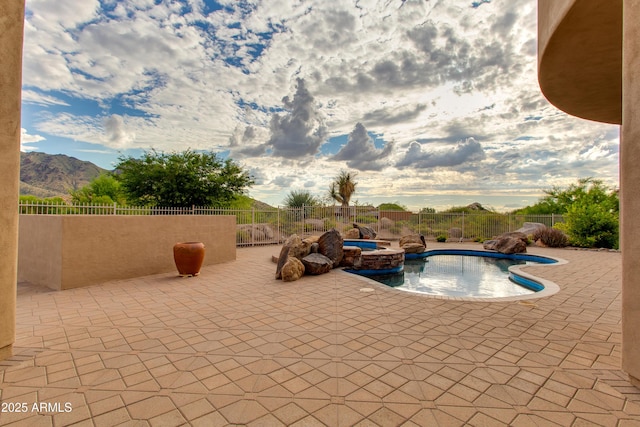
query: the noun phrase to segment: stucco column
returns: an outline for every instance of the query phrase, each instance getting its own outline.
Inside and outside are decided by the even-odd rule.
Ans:
[[[640,0],[625,0],[623,10],[623,101],[620,156],[621,217],[621,245],[623,265],[622,272],[622,368],[629,374],[633,384],[640,387],[640,81],[638,73],[640,67]]]
[[[0,360],[11,356],[15,335],[17,266],[18,220],[17,204],[19,191],[21,92],[23,33],[24,25],[24,0],[1,0],[0,5],[0,51],[2,55],[0,62],[0,249],[0,330]]]

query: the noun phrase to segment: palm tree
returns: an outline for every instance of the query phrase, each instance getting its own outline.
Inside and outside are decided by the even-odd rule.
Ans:
[[[350,200],[356,189],[357,182],[355,180],[357,173],[353,172],[349,172],[342,170],[330,185],[329,194],[330,198],[340,202],[343,209],[348,208]]]

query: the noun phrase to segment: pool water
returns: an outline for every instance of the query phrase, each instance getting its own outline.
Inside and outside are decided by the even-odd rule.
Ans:
[[[515,259],[504,259],[480,256],[460,255],[432,255],[422,259],[405,260],[403,272],[392,275],[367,276],[372,279],[400,290],[425,294],[461,297],[480,297],[490,298],[519,296],[532,294],[536,292],[510,280],[508,268],[513,265],[532,264],[539,264],[535,262]]]

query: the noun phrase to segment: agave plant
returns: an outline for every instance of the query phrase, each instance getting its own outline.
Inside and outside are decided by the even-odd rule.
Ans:
[[[294,208],[299,208],[305,206],[315,206],[319,204],[318,200],[307,190],[292,190],[287,196],[284,201],[284,203],[287,207]]]

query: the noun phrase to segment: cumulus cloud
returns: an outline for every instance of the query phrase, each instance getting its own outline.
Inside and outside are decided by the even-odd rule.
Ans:
[[[38,147],[27,145],[28,144],[36,143],[45,140],[45,138],[39,135],[29,135],[27,129],[21,128],[20,151],[25,152],[34,150],[38,150]]]
[[[264,154],[266,150],[265,144],[255,144],[257,137],[257,130],[252,126],[247,126],[243,131],[237,127],[236,129],[230,138],[229,143],[229,147],[231,150],[231,155],[237,158],[256,157]]]
[[[133,134],[128,130],[123,117],[116,115],[112,115],[104,120],[104,128],[107,145],[111,147],[120,147],[124,148],[128,147],[135,138],[135,134]]]
[[[288,179],[275,180],[285,170],[299,169],[296,182],[317,193],[329,186],[326,171],[336,167],[335,158],[321,154],[324,142],[351,135],[337,157],[363,171],[358,178],[367,195],[398,198],[397,189],[390,194],[389,181],[417,198],[440,192],[480,191],[481,186],[530,192],[586,174],[603,176],[616,185],[618,129],[569,117],[550,106],[541,94],[536,77],[536,0],[483,0],[462,2],[414,0],[340,2],[275,0],[267,2],[223,0],[221,9],[213,10],[208,1],[97,0],[29,0],[26,5],[23,78],[24,122],[31,132],[46,135],[48,144],[66,138],[101,148],[215,149],[241,159],[259,174],[251,195],[275,202],[282,201]],[[385,145],[377,149],[363,128],[375,130]],[[402,165],[375,174],[387,164]]]
[[[379,171],[389,165],[388,159],[393,150],[393,143],[389,142],[385,144],[384,148],[378,149],[375,147],[374,142],[367,132],[366,128],[361,123],[357,123],[354,129],[348,136],[347,143],[329,160],[340,161],[346,161],[348,167],[363,171]]]
[[[471,162],[476,162],[484,159],[486,156],[481,144],[471,137],[464,141],[460,141],[451,148],[430,149],[415,141],[411,143],[403,158],[395,165],[398,167],[413,167],[422,169],[442,167],[451,167],[460,165]]]
[[[310,155],[314,155],[318,152],[319,148],[326,140],[328,134],[321,114],[318,110],[313,97],[307,89],[303,79],[297,79],[296,91],[292,98],[284,97],[282,101],[286,112],[274,114],[270,123],[271,136],[266,145],[273,150],[273,155],[293,159],[297,159]]]

